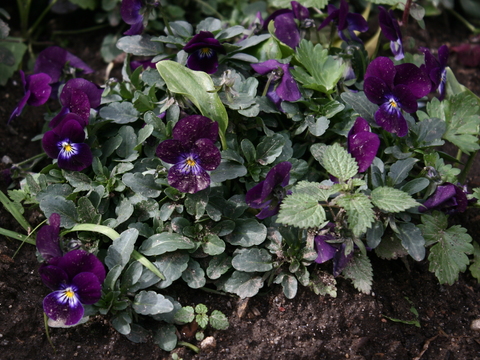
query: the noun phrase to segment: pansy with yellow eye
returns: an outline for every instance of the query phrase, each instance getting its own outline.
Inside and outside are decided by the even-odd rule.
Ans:
[[[202,31],[193,37],[185,46],[183,50],[189,54],[187,61],[187,67],[193,70],[203,71],[209,74],[212,74],[216,72],[218,67],[218,57],[217,53],[225,54],[226,52],[224,48],[211,32],[207,31]]]

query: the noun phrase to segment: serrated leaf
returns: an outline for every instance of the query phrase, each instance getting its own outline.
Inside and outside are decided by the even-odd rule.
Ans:
[[[224,287],[225,291],[236,294],[243,299],[247,297],[252,297],[257,294],[259,290],[263,287],[264,282],[261,276],[255,275],[254,273],[250,273],[238,271],[234,271],[231,277],[225,282]]]
[[[370,123],[375,123],[374,114],[378,109],[378,105],[374,104],[370,101],[368,99],[363,91],[353,92],[345,91],[339,96],[348,104],[362,117]]]
[[[448,223],[446,215],[439,212],[435,212],[431,215],[422,215],[422,221],[423,225],[419,225],[426,238],[430,240],[430,244],[435,237],[436,244],[432,246],[428,257],[429,263],[429,270],[434,272],[440,283],[452,285],[458,278],[459,273],[465,271],[470,262],[468,256],[474,252],[471,236],[467,234],[467,230],[459,225],[453,226],[447,229]]]
[[[307,195],[313,199],[320,201],[327,202],[330,196],[336,192],[335,190],[331,189],[327,189],[321,188],[319,183],[313,182],[303,181],[299,181],[292,189],[292,194],[302,194]]]
[[[298,63],[302,64],[302,67],[296,66],[290,71],[297,81],[303,84],[304,87],[322,92],[326,94],[329,94],[335,91],[337,83],[342,77],[344,72],[345,66],[344,62],[329,55],[328,54],[328,49],[324,49],[321,44],[312,45],[313,43],[304,39],[300,43],[296,49],[296,53],[295,57]]]
[[[336,144],[326,147],[323,152],[321,164],[329,174],[337,178],[341,181],[345,181],[355,176],[358,172],[358,165],[356,161],[346,150],[336,143]]]
[[[278,215],[277,222],[302,228],[322,227],[326,220],[326,216],[325,211],[317,199],[313,198],[306,194],[293,194],[286,197],[283,201]]]
[[[128,229],[120,234],[120,237],[112,242],[107,251],[107,255],[105,258],[105,263],[109,269],[112,269],[115,265],[119,265],[123,268],[129,261],[132,253],[134,249],[135,242],[138,237],[138,230],[134,229]]]
[[[419,205],[419,203],[408,194],[405,192],[394,188],[388,187],[376,187],[371,193],[371,200],[375,206],[384,211],[394,213],[398,213]]]
[[[364,234],[374,221],[375,217],[373,210],[372,211],[373,206],[368,197],[360,192],[355,194],[347,194],[336,199],[338,205],[344,208],[348,217],[348,227],[357,238]]]
[[[194,310],[192,306],[184,306],[175,313],[174,318],[175,322],[182,324],[190,323],[194,320],[195,316]]]
[[[345,268],[342,273],[345,277],[351,280],[355,288],[365,294],[370,294],[373,278],[373,271],[372,266],[370,260],[368,256],[364,255],[360,252],[356,252]]]
[[[85,191],[89,191],[93,189],[92,182],[92,181],[88,176],[83,173],[77,171],[77,172],[64,171],[63,175],[67,180],[71,186],[75,187],[75,192]]]
[[[226,330],[229,326],[229,322],[227,318],[223,313],[218,310],[213,310],[209,318],[209,322],[211,326],[215,329],[220,330]]]
[[[172,311],[174,307],[171,301],[167,299],[162,295],[157,293],[154,291],[140,291],[135,297],[132,303],[132,307],[135,312],[139,314],[146,315],[153,315],[162,313],[166,313]]]
[[[232,260],[232,266],[237,270],[247,272],[267,272],[273,268],[272,259],[271,255],[267,250],[263,249],[254,248],[250,248],[234,256]]]
[[[192,240],[177,233],[172,233],[165,232],[156,234],[145,240],[140,247],[139,250],[142,254],[149,256],[154,255],[159,255],[163,254],[167,252],[171,252],[180,249],[193,249],[195,245]]]
[[[336,299],[337,294],[336,281],[334,275],[321,271],[314,273],[311,277],[311,281],[310,285],[315,293],[315,294],[323,296],[327,295],[327,294]]]

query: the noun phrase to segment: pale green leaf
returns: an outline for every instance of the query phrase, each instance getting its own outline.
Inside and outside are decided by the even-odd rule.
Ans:
[[[282,273],[278,275],[274,281],[274,283],[283,285],[282,286],[282,287],[285,297],[289,299],[293,299],[295,296],[297,292],[298,286],[298,281],[293,275]]]
[[[182,274],[182,279],[187,283],[190,288],[198,289],[204,286],[206,282],[205,273],[198,262],[192,259],[190,259],[187,267]]]
[[[271,255],[267,250],[263,249],[254,248],[250,248],[243,251],[233,257],[232,262],[232,266],[237,270],[247,272],[267,272],[273,268],[272,259]]]
[[[394,188],[388,187],[377,187],[372,191],[371,196],[372,203],[380,209],[387,212],[396,213],[401,212],[416,206],[420,204],[407,193],[403,191]]]
[[[473,260],[470,266],[469,265],[469,269],[473,277],[477,279],[477,281],[480,281],[480,245],[476,242],[474,240],[473,245],[474,250],[473,252],[473,256],[474,254]]]
[[[345,268],[342,272],[342,275],[346,278],[351,280],[355,288],[365,294],[370,294],[373,278],[373,271],[372,266],[370,260],[368,256],[364,255],[360,252],[356,252]]]
[[[402,245],[415,260],[420,261],[424,259],[425,255],[425,241],[422,235],[421,231],[419,227],[412,223],[400,223],[397,227],[398,231],[397,235],[400,240],[401,238]]]
[[[107,255],[104,262],[110,270],[116,265],[121,265],[122,268],[126,266],[134,249],[134,245],[136,240],[138,236],[138,230],[134,229],[128,229],[121,233],[119,238],[114,240],[107,250]]]
[[[326,215],[322,206],[317,199],[311,197],[306,194],[293,194],[288,196],[283,200],[278,217],[277,222],[302,228],[322,227],[326,220]]]
[[[357,193],[355,194],[347,194],[336,199],[338,205],[344,208],[347,214],[348,220],[348,227],[353,233],[355,237],[359,237],[366,232],[368,228],[370,228],[375,219],[374,211],[372,210],[373,206],[367,196],[361,193]]]
[[[162,295],[157,293],[154,291],[140,291],[135,297],[132,303],[132,307],[136,313],[144,315],[152,315],[169,312],[173,310],[173,305],[171,301],[167,299]]]
[[[220,330],[225,330],[229,327],[229,323],[228,319],[223,313],[218,310],[213,310],[209,318],[209,322],[211,326],[215,329]]]
[[[342,147],[337,143],[331,146],[327,146],[324,150],[321,163],[322,165],[329,174],[337,178],[341,181],[345,181],[356,175],[358,172],[358,166],[356,160]]]
[[[254,273],[250,273],[238,271],[234,271],[231,277],[225,282],[224,287],[225,291],[237,294],[240,298],[252,297],[257,294],[259,290],[263,287],[264,282],[261,276],[255,275]]]
[[[195,247],[195,244],[188,238],[176,233],[163,232],[163,233],[156,234],[145,240],[140,247],[139,250],[142,254],[149,256],[154,255],[160,255],[165,253],[174,251],[178,249],[191,249]]]

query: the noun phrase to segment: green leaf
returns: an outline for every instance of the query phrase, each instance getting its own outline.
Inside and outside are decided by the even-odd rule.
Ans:
[[[93,190],[92,181],[86,174],[77,171],[73,172],[68,171],[64,171],[63,174],[64,176],[72,187],[74,187],[74,192],[87,191]]]
[[[117,42],[119,38],[119,35],[115,34],[107,34],[103,39],[101,46],[100,52],[103,59],[106,63],[109,63],[113,61],[118,56],[123,53],[122,51],[117,48]]]
[[[375,215],[372,209],[374,207],[367,196],[361,193],[357,193],[355,194],[347,194],[336,199],[338,205],[344,208],[348,217],[348,227],[353,233],[355,237],[359,237],[366,232],[368,228],[370,228],[375,219]]]
[[[299,181],[292,190],[292,194],[300,194],[307,195],[313,199],[320,201],[327,202],[330,196],[334,194],[336,191],[332,189],[327,189],[321,188],[319,183],[313,182],[303,181]]]
[[[232,266],[237,270],[247,272],[267,272],[273,268],[272,259],[271,255],[267,250],[263,249],[254,248],[250,248],[243,251],[233,257],[232,262]]]
[[[402,242],[402,246],[408,251],[409,255],[417,261],[423,260],[425,256],[425,240],[419,227],[412,223],[400,223],[397,227],[398,231],[397,236]]]
[[[184,271],[182,274],[182,279],[187,283],[190,288],[198,289],[204,286],[206,282],[205,273],[198,262],[192,259],[190,259],[188,263],[188,267]]]
[[[40,208],[44,213],[46,218],[48,218],[54,213],[60,214],[61,220],[61,227],[67,228],[71,228],[77,223],[77,219],[78,215],[75,205],[72,200],[67,200],[63,197],[59,196],[50,196],[43,198],[40,202]]]
[[[324,227],[323,226],[326,220],[326,215],[322,205],[321,205],[317,199],[311,197],[307,194],[293,194],[288,196],[283,200],[278,217],[277,222],[302,228]]]
[[[211,180],[212,182],[221,183],[227,180],[235,179],[247,175],[247,168],[243,165],[236,162],[226,160],[222,159],[221,163],[215,170],[210,173]]]
[[[262,165],[267,165],[273,162],[280,155],[285,144],[285,139],[282,135],[278,134],[274,134],[273,136],[268,136],[264,137],[257,147],[256,152],[256,161]]]
[[[111,319],[112,326],[121,334],[124,335],[130,334],[131,330],[132,317],[126,312],[121,312],[117,314]]]
[[[327,294],[336,299],[337,294],[336,281],[334,276],[326,272],[318,271],[312,274],[311,279],[310,285],[315,293],[315,294],[323,296],[327,295]]]
[[[117,47],[127,53],[139,56],[155,56],[164,52],[163,44],[159,42],[153,41],[151,36],[144,34],[142,35],[125,36],[119,39],[116,45]]]
[[[384,211],[392,213],[396,213],[401,212],[416,206],[421,205],[406,192],[394,188],[388,187],[377,187],[372,191],[371,196],[371,200],[375,206]]]
[[[101,108],[99,114],[103,119],[107,120],[111,120],[115,123],[120,124],[125,124],[129,123],[134,122],[139,118],[140,113],[134,107],[133,103],[129,102],[114,102],[110,104]]]
[[[446,215],[437,211],[430,215],[423,215],[421,218],[423,225],[419,225],[426,239],[429,244],[435,240],[436,244],[432,246],[428,257],[429,263],[429,270],[435,273],[440,283],[452,285],[458,278],[459,272],[465,271],[470,262],[468,256],[474,252],[471,236],[467,234],[467,230],[459,225],[453,226],[447,229],[448,223]]]
[[[174,321],[181,324],[184,324],[192,322],[194,320],[195,316],[194,310],[192,306],[184,306],[175,313],[174,317]]]
[[[138,230],[134,229],[129,229],[123,232],[122,232],[119,238],[113,241],[113,242],[109,247],[107,251],[107,255],[105,258],[105,263],[110,270],[116,265],[121,265],[122,269],[126,266],[134,249],[134,245],[138,236]]]
[[[228,124],[228,116],[224,106],[215,90],[214,84],[210,76],[204,72],[191,70],[176,62],[167,60],[158,62],[156,66],[160,74],[166,83],[168,88],[171,92],[185,96],[198,108],[203,115],[215,121],[219,124],[219,130],[222,146],[225,150],[226,146],[225,132]]]
[[[132,303],[132,307],[135,312],[139,314],[146,315],[153,315],[162,313],[166,313],[172,311],[174,307],[171,301],[167,299],[162,295],[157,293],[154,291],[140,291],[135,297]]]
[[[208,317],[206,314],[202,313],[196,315],[195,319],[197,323],[200,327],[200,328],[205,329],[208,324]]]
[[[211,326],[215,329],[220,330],[225,330],[229,327],[229,323],[228,319],[222,312],[218,310],[213,310],[209,318],[209,322]]]
[[[358,172],[358,166],[356,160],[349,154],[347,150],[340,146],[339,144],[335,143],[334,145],[328,146],[325,148],[321,158],[321,164],[329,174],[337,178],[341,181],[345,181],[355,176]]]
[[[224,287],[225,291],[236,294],[243,299],[247,297],[252,297],[257,294],[259,290],[263,287],[264,282],[261,277],[252,273],[243,272],[239,271],[234,271],[231,277],[225,282]]]
[[[475,240],[472,244],[474,249],[473,254],[474,256],[472,262],[469,267],[469,269],[473,277],[477,279],[477,281],[480,281],[480,246]]]
[[[122,176],[122,181],[125,185],[129,187],[136,193],[138,193],[148,198],[154,198],[158,197],[161,193],[161,186],[155,182],[155,177],[151,174],[147,174],[143,175],[142,173],[127,173]]]
[[[154,338],[153,336],[154,343],[158,345],[162,350],[169,352],[173,350],[177,345],[178,338],[177,337],[177,330],[175,326],[171,324],[161,323],[160,322],[158,330],[155,333]]]
[[[8,79],[10,79],[18,68],[20,64],[27,49],[27,45],[23,44],[23,39],[19,38],[12,37],[8,37],[1,43],[1,47],[7,51],[13,54],[15,60],[13,64],[9,65],[0,62],[0,85],[4,87],[7,83]]]
[[[289,299],[293,299],[295,296],[297,292],[298,286],[298,282],[295,276],[289,274],[281,273],[275,278],[274,283],[279,284],[281,284],[285,297]]]
[[[189,255],[186,253],[177,251],[177,252],[162,254],[164,255],[157,256],[156,260],[154,263],[155,267],[160,270],[165,278],[165,280],[160,281],[156,286],[160,288],[165,288],[169,286],[176,280],[180,278],[185,270],[187,269],[189,261]]]
[[[408,176],[413,167],[418,160],[414,158],[406,158],[408,159],[400,160],[396,161],[395,163],[391,165],[390,170],[388,174],[389,180],[392,186],[398,185],[404,181]]]
[[[265,240],[267,235],[267,229],[265,225],[259,222],[255,219],[238,219],[234,221],[236,225],[234,230],[229,235],[225,236],[225,240],[232,245],[245,247],[249,247],[262,244]]]
[[[145,240],[140,247],[139,251],[145,255],[150,256],[155,255],[159,255],[163,254],[167,252],[171,252],[180,249],[193,249],[196,245],[188,238],[176,233],[163,232],[163,233],[156,234]]]
[[[220,276],[224,274],[232,267],[231,262],[232,258],[227,255],[226,253],[222,253],[221,255],[215,256],[210,260],[209,265],[206,271],[208,277],[213,280],[220,278]]]
[[[344,72],[345,66],[344,62],[337,58],[328,55],[328,49],[324,49],[320,44],[313,45],[313,43],[304,39],[300,43],[296,50],[295,58],[303,67],[296,66],[290,71],[298,82],[302,83],[305,88],[316,90],[326,94],[329,94],[335,91],[337,83],[342,77]]]
[[[375,123],[374,114],[378,110],[378,106],[370,101],[368,99],[363,91],[355,92],[350,92],[346,91],[340,95],[342,99],[348,104],[362,117],[370,123]]]
[[[87,197],[81,197],[78,201],[78,206],[77,210],[78,214],[78,220],[80,223],[84,223],[99,224],[101,220],[101,215],[99,214],[97,209],[91,202]]]
[[[342,272],[345,277],[351,280],[355,288],[365,294],[370,294],[373,278],[373,271],[372,266],[370,260],[368,256],[364,255],[360,252],[355,252],[353,257]]]
[[[207,234],[204,239],[204,243],[202,244],[202,248],[205,253],[209,255],[217,255],[222,254],[225,250],[225,242],[216,235],[214,234]]]

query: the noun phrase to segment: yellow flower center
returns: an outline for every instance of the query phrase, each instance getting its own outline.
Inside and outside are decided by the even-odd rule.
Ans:
[[[398,105],[395,100],[391,99],[389,102],[390,106],[396,108],[398,107]]]
[[[201,48],[200,51],[200,56],[203,57],[210,57],[212,54],[212,49],[211,49],[207,47],[203,48]]]
[[[74,297],[75,295],[74,291],[70,288],[67,288],[64,293],[65,296],[70,299]]]
[[[62,145],[64,151],[68,153],[72,152],[73,150],[72,145],[70,143],[64,142]]]
[[[185,162],[186,164],[187,165],[191,167],[194,167],[196,165],[196,161],[190,157],[188,158],[187,158]]]

